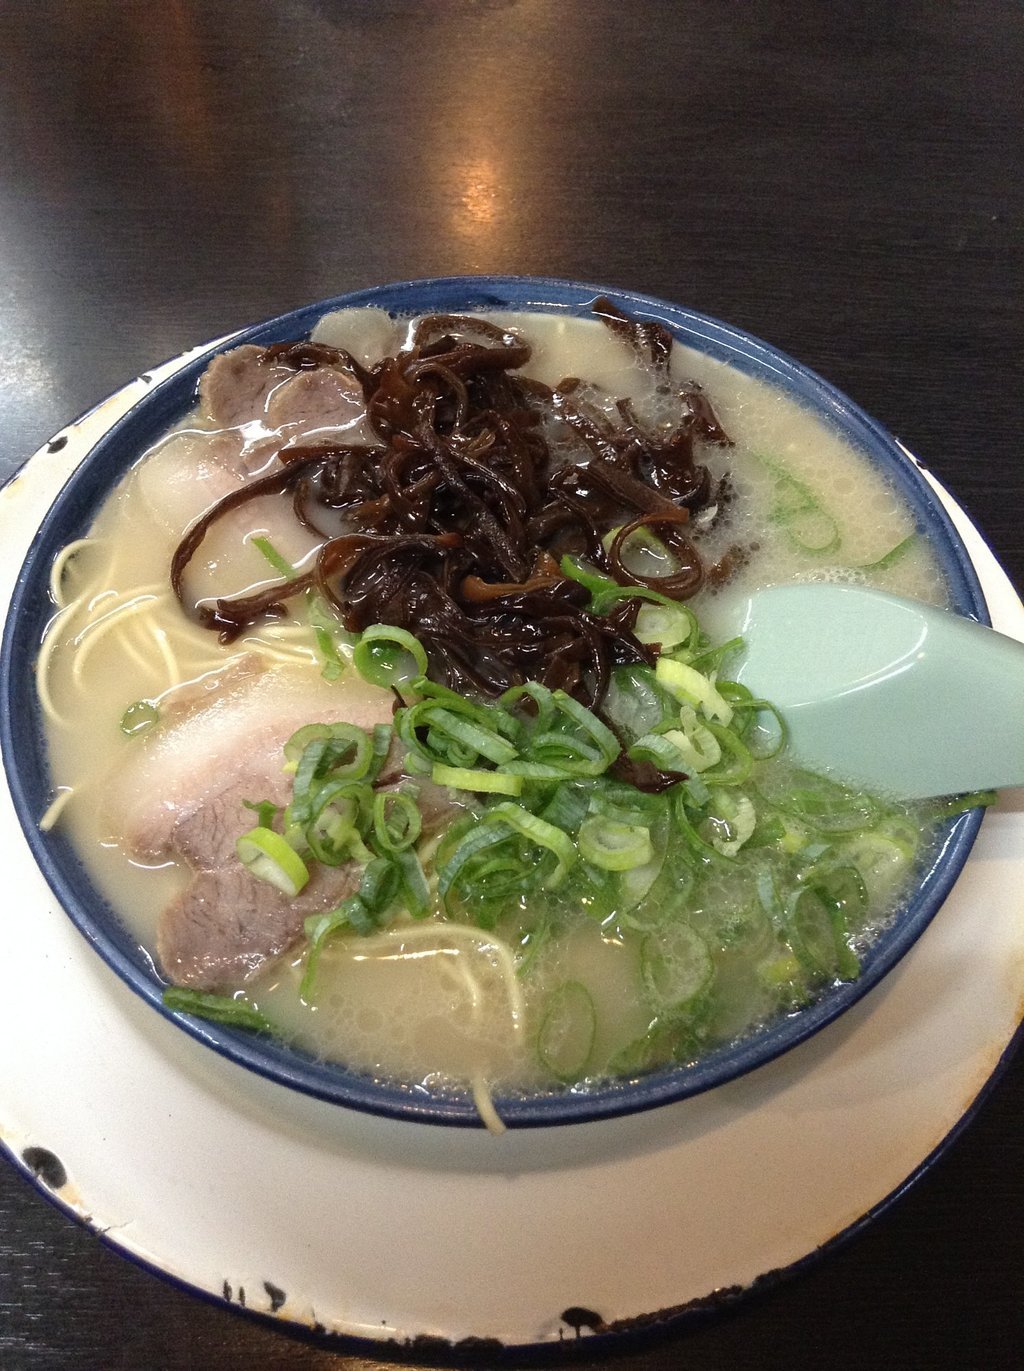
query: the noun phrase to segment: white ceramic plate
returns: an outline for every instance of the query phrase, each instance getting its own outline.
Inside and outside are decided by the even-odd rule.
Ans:
[[[894,972],[835,1023],[781,1059],[713,1092],[641,1115],[566,1128],[490,1134],[395,1122],[345,1111],[262,1080],[206,1049],[147,1008],[105,967],[62,913],[31,859],[4,783],[0,791],[6,893],[0,912],[0,1136],[13,1157],[64,1205],[123,1252],[199,1291],[284,1319],[360,1339],[483,1338],[519,1345],[551,1342],[594,1324],[599,1338],[618,1336],[656,1314],[667,1322],[801,1261],[872,1214],[924,1167],[984,1089],[1016,1032],[1024,996],[1024,793],[1008,792],[988,815],[960,881],[933,923]],[[63,432],[0,493],[0,592],[7,601],[31,536],[54,494],[95,441],[148,387],[138,380]],[[995,627],[1024,641],[1024,607],[963,511],[939,490],[976,564]],[[150,373],[160,380],[186,358]]]

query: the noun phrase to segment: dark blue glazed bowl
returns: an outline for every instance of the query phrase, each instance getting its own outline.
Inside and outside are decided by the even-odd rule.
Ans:
[[[200,375],[216,351],[244,343],[265,344],[308,336],[324,312],[343,307],[376,306],[398,315],[506,308],[586,316],[595,297],[602,294],[636,317],[659,320],[679,341],[771,384],[825,420],[877,464],[909,503],[945,572],[954,609],[988,623],[981,587],[966,551],[929,483],[890,435],[827,382],[767,344],[723,323],[650,297],[579,283],[542,278],[463,277],[414,281],[373,288],[323,301],[255,326],[191,356],[178,372],[149,391],[92,449],[59,494],[32,542],[13,596],[0,653],[0,743],[16,810],[35,858],[63,908],[94,949],[146,1002],[198,1039],[237,1063],[285,1085],[342,1105],[400,1119],[450,1125],[480,1125],[478,1113],[469,1096],[435,1094],[418,1087],[382,1082],[328,1063],[277,1042],[165,1010],[161,998],[164,987],[149,958],[94,887],[72,847],[59,830],[41,834],[37,825],[52,796],[46,748],[32,665],[51,609],[47,591],[50,566],[61,547],[86,532],[108,491],[140,453],[192,408]],[[646,1109],[711,1089],[773,1059],[835,1019],[878,983],[920,936],[948,894],[966,860],[981,821],[976,810],[948,821],[933,864],[922,872],[913,896],[865,957],[861,978],[831,990],[819,1002],[734,1045],[711,1053],[695,1066],[674,1066],[585,1090],[496,1099],[499,1114],[511,1127],[578,1123]]]

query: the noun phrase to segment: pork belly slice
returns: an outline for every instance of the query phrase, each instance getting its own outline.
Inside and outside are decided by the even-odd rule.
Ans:
[[[352,677],[331,685],[305,671],[266,669],[251,657],[192,688],[156,729],[125,746],[124,761],[108,783],[104,799],[107,826],[132,856],[148,861],[180,859],[194,872],[188,886],[160,915],[157,943],[163,969],[177,984],[227,991],[241,986],[300,937],[305,916],[340,903],[359,881],[357,868],[316,869],[297,900],[291,901],[244,869],[235,852],[235,839],[255,825],[257,816],[241,803],[245,799],[283,804],[290,795],[290,779],[283,771],[283,745],[298,728],[310,722],[351,722],[365,728],[391,719],[391,696]]]
[[[187,430],[171,434],[150,452],[134,473],[136,488],[150,513],[176,541],[182,531],[210,507],[244,483],[245,475],[240,458],[241,446],[238,434],[212,433]]]
[[[283,745],[297,729],[310,722],[350,722],[366,729],[391,720],[393,697],[387,691],[368,686],[352,673],[335,683],[327,683],[306,668],[265,668],[257,654],[250,655],[182,692],[175,704],[165,706],[162,724],[131,743],[122,754],[125,760],[107,784],[105,800],[108,827],[140,858],[153,860],[180,849],[179,826],[190,823],[201,810],[210,809],[212,825],[218,823],[229,803],[238,797],[283,803],[290,791],[290,779],[283,771]],[[230,842],[255,821],[251,811],[243,810]]]

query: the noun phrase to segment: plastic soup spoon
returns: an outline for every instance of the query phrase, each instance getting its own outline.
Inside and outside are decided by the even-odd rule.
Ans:
[[[805,766],[869,788],[913,799],[1024,784],[1024,644],[958,615],[872,589],[828,583],[800,584],[758,590],[731,609],[729,616],[746,643],[739,669],[728,673],[777,707],[786,722],[793,754]]]

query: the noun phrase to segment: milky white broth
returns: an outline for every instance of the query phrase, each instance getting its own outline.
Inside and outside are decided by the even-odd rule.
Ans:
[[[88,542],[65,564],[58,593],[66,607],[44,647],[40,676],[44,700],[55,714],[48,731],[53,775],[60,792],[71,791],[57,822],[70,833],[96,883],[144,947],[154,949],[157,915],[188,875],[177,862],[141,863],[124,851],[122,835],[108,828],[110,778],[138,744],[119,728],[125,706],[141,698],[166,703],[187,683],[206,678],[243,652],[268,652],[274,669],[302,673],[326,699],[351,700],[361,716],[390,717],[390,695],[364,685],[350,669],[339,684],[324,683],[308,631],[296,623],[261,625],[227,648],[184,616],[168,587],[168,564],[182,534],[213,497],[184,473],[202,465],[203,446],[222,438],[196,414],[138,460],[101,509]],[[449,930],[441,919],[406,934],[399,926],[367,938],[338,936],[323,953],[314,1005],[300,1001],[301,947],[247,986],[251,1000],[295,1041],[326,1057],[378,1075],[435,1086],[484,1080],[498,1092],[552,1086],[534,1053],[538,1026],[550,993],[568,979],[586,984],[595,1006],[597,1027],[590,1075],[607,1074],[651,1022],[651,1011],[637,990],[640,934],[565,911],[566,935],[540,948],[527,973],[510,979],[508,955],[491,935]],[[676,344],[672,375],[701,382],[734,446],[697,452],[715,476],[728,471],[734,492],[729,519],[700,546],[709,563],[733,544],[756,545],[756,552],[726,590],[702,592],[690,603],[709,632],[732,591],[797,579],[850,578],[939,604],[947,598],[940,572],[922,537],[890,569],[864,571],[914,531],[910,510],[869,461],[817,418],[766,384]],[[487,318],[520,329],[535,351],[525,372],[552,385],[566,375],[586,378],[617,396],[632,394],[641,413],[655,414],[659,400],[627,347],[599,322],[558,316],[491,313]],[[193,594],[236,594],[277,579],[244,535],[263,533],[296,565],[316,547],[312,537],[270,502],[245,508],[246,527],[216,527],[188,570]],[[839,528],[840,546],[826,553],[803,551],[769,515],[781,468],[810,487]],[[722,992],[709,1046],[740,1036],[780,1011],[734,958],[723,957],[717,971]],[[313,338],[346,348],[369,362],[398,346],[404,331],[376,311],[346,311],[322,320]],[[85,602],[120,608],[105,632],[80,635]],[[530,912],[512,910],[499,930],[514,955]],[[891,914],[892,898],[857,938],[863,947]],[[686,916],[707,923],[704,894]],[[518,1020],[513,1013],[517,992],[524,997]],[[254,471],[269,461],[255,453]]]

